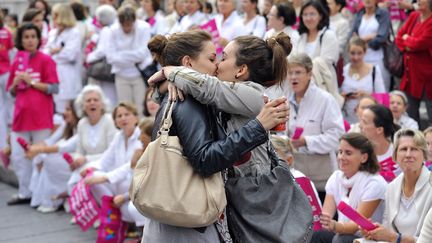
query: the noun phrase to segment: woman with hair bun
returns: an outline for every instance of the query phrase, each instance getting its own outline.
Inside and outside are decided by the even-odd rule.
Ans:
[[[374,149],[381,167],[380,173],[387,182],[391,182],[400,172],[395,162],[393,161],[392,156],[393,148],[392,139],[394,135],[399,128],[399,126],[394,123],[393,115],[389,109],[382,105],[372,105],[363,111],[360,122],[360,126],[361,132],[373,142],[375,146]]]

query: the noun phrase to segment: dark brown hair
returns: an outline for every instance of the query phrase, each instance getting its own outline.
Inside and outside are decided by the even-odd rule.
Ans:
[[[255,36],[243,36],[233,39],[238,46],[238,49],[236,55],[236,66],[246,65],[248,67],[249,75],[247,79],[265,86],[271,86],[275,84],[281,84],[287,74],[287,56],[291,53],[292,45],[289,36],[282,32],[275,37],[268,38],[267,40],[263,40]]]
[[[121,7],[118,11],[118,18],[120,23],[123,24],[127,22],[135,22],[136,18],[135,9],[131,6],[127,4],[126,5]]]
[[[201,30],[192,30],[187,32],[176,33],[170,36],[168,40],[164,35],[156,35],[149,41],[148,46],[149,50],[155,55],[155,59],[163,66],[171,65],[176,66],[180,66],[182,65],[181,61],[184,56],[189,56],[193,59],[197,58],[203,49],[205,43],[212,40],[212,38],[208,32]]]
[[[348,133],[341,136],[340,141],[346,141],[348,144],[356,149],[361,150],[359,151],[363,154],[367,154],[368,158],[366,162],[361,164],[359,170],[368,172],[372,174],[376,174],[380,169],[380,166],[377,159],[372,142],[365,136],[363,134],[357,133]]]
[[[75,110],[74,103],[74,101],[72,100],[70,101],[68,101],[68,103],[70,107],[72,114],[74,117],[76,121],[74,124],[69,124],[67,123],[64,131],[63,136],[64,139],[68,139],[72,137],[74,134],[74,130],[75,132],[79,119],[80,119],[77,114]]]
[[[51,12],[51,8],[49,4],[44,0],[35,0],[30,3],[29,8],[36,8],[36,4],[37,2],[41,2],[45,7],[45,10],[44,21],[48,23],[49,22],[48,18],[48,14],[49,16]]]
[[[16,33],[15,42],[15,47],[19,50],[25,50],[22,44],[23,33],[28,30],[35,30],[38,41],[38,44],[37,49],[39,49],[41,45],[41,32],[39,28],[33,24],[31,23],[25,23],[19,27]]]
[[[22,19],[23,24],[25,22],[32,22],[35,17],[40,14],[42,14],[42,10],[37,9],[33,8],[31,8],[27,10],[24,15]]]

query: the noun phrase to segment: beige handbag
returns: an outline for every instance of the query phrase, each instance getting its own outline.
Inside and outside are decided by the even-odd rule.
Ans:
[[[177,136],[169,136],[169,131],[172,124],[171,114],[175,103],[168,103],[163,116],[163,123],[158,133],[158,138],[149,144],[139,161],[135,169],[130,189],[131,200],[137,209],[145,216],[165,224],[176,226],[192,228],[208,226],[215,222],[222,213],[227,204],[223,180],[220,172],[216,173],[209,177],[204,178],[196,172],[183,154],[183,149]]]

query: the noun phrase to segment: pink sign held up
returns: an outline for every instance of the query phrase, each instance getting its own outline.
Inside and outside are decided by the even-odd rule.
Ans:
[[[296,181],[303,190],[308,198],[312,209],[314,228],[313,226],[314,231],[322,230],[322,226],[320,222],[320,216],[322,211],[321,206],[318,200],[319,200],[315,193],[310,180],[306,177],[298,177],[300,178],[295,178]]]
[[[97,204],[90,191],[90,186],[85,184],[84,181],[85,178],[82,178],[73,189],[71,195],[68,200],[70,206],[71,212],[75,218],[76,222],[81,228],[84,232],[85,231],[92,226],[94,222],[98,219],[100,210]],[[93,172],[89,171],[86,176],[91,176]]]
[[[217,27],[215,19],[211,19],[211,20],[207,22],[207,23],[200,26],[201,29],[206,31],[210,33],[212,37],[213,43],[215,44],[216,48],[216,52],[217,54],[221,54],[223,50],[223,48],[220,44],[220,35],[218,30]]]

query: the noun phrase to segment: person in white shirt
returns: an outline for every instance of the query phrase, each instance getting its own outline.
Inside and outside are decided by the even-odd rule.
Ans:
[[[350,62],[344,67],[343,71],[344,81],[340,89],[341,95],[346,99],[343,108],[343,113],[346,120],[351,124],[358,122],[357,116],[355,114],[355,109],[358,104],[360,98],[366,95],[370,95],[373,93],[381,93],[385,92],[384,83],[379,66],[375,66],[364,61],[364,57],[367,51],[367,43],[358,37],[353,37],[350,41],[348,47]]]
[[[290,113],[288,127],[288,136],[292,138],[297,127],[303,128],[303,134],[298,138],[291,140],[293,146],[299,151],[293,156],[297,159],[294,167],[302,172],[313,181],[318,190],[322,199],[324,196],[324,190],[326,181],[337,167],[335,152],[337,150],[339,138],[344,132],[343,120],[341,111],[335,99],[327,92],[319,88],[312,80],[312,70],[313,66],[312,61],[309,56],[304,54],[292,55],[288,60],[288,78],[292,92],[289,98],[290,108]],[[321,162],[311,158],[314,157],[321,160]]]
[[[339,203],[343,201],[349,205],[366,218],[371,218],[375,222],[381,222],[383,217],[385,193],[386,193],[387,183],[378,173],[380,167],[374,151],[372,142],[363,135],[359,133],[350,133],[342,135],[339,146],[338,157],[339,170],[335,171],[329,179],[326,185],[326,190],[327,194],[325,200],[320,221],[324,230],[315,231],[312,237],[311,243],[324,243],[328,242],[341,243],[352,243],[354,239],[359,238],[358,228],[359,226],[337,210]],[[338,221],[332,219],[337,211],[338,215]]]
[[[391,182],[400,172],[399,168],[392,158],[393,147],[392,140],[393,136],[400,127],[394,123],[393,115],[390,110],[385,106],[377,104],[368,107],[363,111],[360,122],[361,133],[370,139],[374,144],[375,153],[381,166],[380,174],[385,178],[387,182]]]
[[[103,26],[101,31],[98,33],[94,32],[91,37],[91,43],[88,45],[95,45],[95,48],[91,52],[87,54],[86,61],[87,64],[91,64],[100,61],[106,57],[108,44],[110,40],[109,38],[110,34],[110,26],[116,21],[117,15],[115,8],[110,5],[106,4],[97,8],[95,13],[99,23]],[[91,84],[99,85],[102,89],[104,93],[109,99],[112,104],[117,104],[117,97],[116,90],[114,82],[107,80],[97,80],[93,78],[89,77],[88,83]]]
[[[403,172],[389,185],[386,192],[383,224],[377,224],[377,228],[369,232],[363,231],[365,238],[369,240],[389,242],[416,242],[424,223],[427,214],[432,205],[432,185],[430,181],[431,173],[423,164],[426,159],[427,153],[426,141],[422,133],[418,130],[406,129],[401,129],[395,135],[393,158],[396,161]]]
[[[322,4],[318,1],[309,1],[304,4],[300,13],[300,24],[298,30],[300,37],[297,43],[293,44],[294,48],[292,54],[306,53],[312,59],[319,56],[325,60],[328,66],[329,70],[331,70],[334,82],[337,82],[335,67],[335,65],[339,58],[339,48],[334,48],[335,46],[339,47],[338,39],[334,31],[329,28],[329,18],[328,13]]]
[[[215,17],[216,24],[221,38],[219,43],[223,46],[227,46],[228,42],[241,35],[243,33],[240,31],[242,28],[242,19],[238,14],[236,10],[237,5],[236,0],[217,0],[217,5],[218,13]]]
[[[178,21],[179,23],[185,14],[183,0],[172,0],[173,1],[173,11],[165,17],[165,21],[167,25],[168,32],[171,33],[171,29],[175,26]],[[170,0],[168,0],[168,1],[172,1]]]
[[[113,66],[111,71],[115,76],[115,85],[119,102],[125,101],[130,102],[136,105],[139,114],[143,114],[143,107],[145,88],[144,82],[138,69],[143,69],[152,63],[153,59],[147,47],[147,44],[150,38],[150,33],[151,29],[149,24],[141,20],[136,20],[135,9],[127,4],[118,10],[118,15],[119,21],[110,27],[109,41],[107,49],[107,61]]]
[[[100,203],[104,195],[115,196],[114,204],[120,208],[122,215],[122,221],[132,222],[133,220],[128,211],[128,191],[131,180],[131,159],[137,149],[141,149],[142,145],[139,139],[141,132],[137,125],[139,119],[137,110],[133,104],[121,102],[113,111],[113,117],[119,130],[114,137],[108,148],[104,153],[97,166],[95,166],[93,176],[85,178],[85,183],[91,186],[91,191],[96,200]]]
[[[77,141],[77,137],[76,130],[79,119],[74,109],[72,100],[66,104],[64,115],[64,122],[49,138],[38,144],[31,145],[26,153],[27,158],[33,158],[33,162],[39,171],[32,171],[38,173],[37,180],[31,182],[32,197],[31,202],[31,207],[37,207],[37,210],[43,213],[48,213],[56,211],[63,202],[62,198],[54,200],[52,198],[61,194],[67,191],[67,182],[70,176],[71,172],[68,164],[62,156],[63,153],[72,153],[76,151]]]
[[[397,124],[402,128],[419,129],[418,123],[414,119],[410,118],[406,112],[408,105],[408,99],[404,93],[398,90],[393,90],[395,91],[390,92],[390,107],[389,107],[393,115],[394,121]]]
[[[184,0],[184,9],[186,13],[186,14],[181,20],[181,21],[176,23],[170,31],[170,33],[183,32],[184,32],[191,29],[192,28],[196,28],[208,22],[209,19],[208,16],[201,11],[204,3],[204,1],[200,0]]]
[[[142,9],[141,7],[137,12],[137,15],[140,19],[145,21],[150,24],[151,28],[151,36],[155,35],[160,34],[164,35],[168,33],[168,27],[165,21],[165,17],[163,12],[161,10],[160,11],[159,0],[142,0],[140,1]],[[138,14],[139,10],[144,13],[143,16],[139,16]]]
[[[266,31],[266,21],[264,17],[258,14],[258,0],[242,0],[242,2],[241,7],[244,13],[243,20],[243,25],[242,32],[243,30],[243,35],[252,35],[256,36],[260,38],[263,38]]]
[[[341,13],[346,4],[346,0],[327,0],[327,4],[330,11],[329,13],[330,17],[330,29],[332,29],[336,33],[339,43],[339,54],[342,55],[346,52],[345,48],[347,43],[348,43],[349,33],[348,29],[349,30],[350,28],[348,20]]]
[[[56,4],[53,8],[53,20],[57,28],[52,29],[49,33],[48,41],[43,50],[46,53],[52,56],[53,60],[56,62],[57,72],[59,74],[59,93],[54,97],[56,112],[63,113],[67,102],[76,98],[82,87],[82,51],[81,35],[75,27],[76,23],[75,17],[71,8],[68,4]]]
[[[99,86],[93,85],[86,85],[83,89],[75,101],[75,108],[78,116],[82,117],[77,126],[77,145],[76,152],[73,156],[74,161],[69,165],[72,172],[68,182],[68,191],[69,195],[76,184],[81,178],[81,172],[84,176],[87,168],[91,167],[95,167],[105,151],[108,147],[117,131],[111,116],[106,112],[109,112],[109,104],[107,99]]]
[[[297,30],[293,29],[293,25],[295,25],[296,21],[296,16],[294,8],[291,4],[280,3],[272,6],[268,15],[267,14],[268,21],[267,26],[269,30],[265,33],[265,38],[269,38],[275,36],[282,31],[286,33],[290,38],[294,48],[300,37]]]

